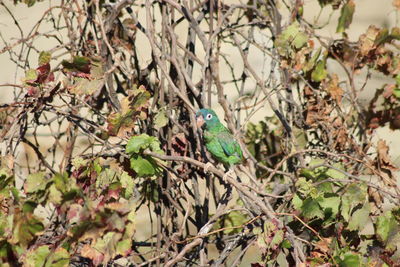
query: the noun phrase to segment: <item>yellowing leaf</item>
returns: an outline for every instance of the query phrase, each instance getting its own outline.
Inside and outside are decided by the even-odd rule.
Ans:
[[[70,256],[67,250],[61,247],[58,247],[56,250],[51,253],[46,262],[46,263],[45,267],[68,267],[69,265],[70,260]]]
[[[25,180],[24,188],[26,193],[33,193],[42,190],[44,190],[48,182],[45,178],[45,173],[43,172],[37,172],[39,173],[35,173],[28,175],[26,182]]]
[[[124,137],[128,133],[132,131],[135,126],[135,122],[137,118],[144,120],[147,118],[147,114],[148,102],[151,96],[144,86],[141,86],[137,89],[128,91],[129,95],[121,100],[121,112],[111,114],[107,119],[108,124],[107,128],[108,132],[111,136],[117,136]]]
[[[30,267],[40,267],[45,266],[46,259],[50,254],[50,249],[48,245],[42,245],[44,246],[40,246],[33,250],[31,250],[27,253],[25,261],[25,266]]]
[[[119,255],[126,256],[131,252],[132,242],[130,239],[124,239],[126,240],[119,241],[117,244],[116,250],[116,254]]]
[[[18,243],[23,247],[27,247],[30,241],[32,241],[37,233],[41,232],[44,228],[42,223],[32,214],[24,214],[20,213],[14,216],[14,220],[13,233],[12,242]]]
[[[159,129],[163,127],[168,124],[168,117],[166,115],[166,111],[164,109],[160,109],[157,114],[154,118],[154,124],[156,129]]]
[[[376,223],[376,232],[379,239],[386,244],[390,244],[388,243],[393,241],[398,240],[400,241],[400,225],[399,223],[393,215],[392,212],[388,211],[383,215],[379,216]]]
[[[341,10],[341,14],[339,20],[336,32],[338,33],[342,33],[343,32],[348,28],[352,21],[353,16],[355,9],[355,4],[353,0],[349,0],[342,8]]]
[[[39,75],[38,74],[37,70],[35,69],[28,69],[25,73],[25,77],[23,78],[22,79],[23,82],[27,84],[31,84],[35,82],[37,79]]]
[[[52,53],[43,51],[41,52],[40,52],[38,61],[38,65],[41,66],[50,62],[51,58],[51,54]]]
[[[325,67],[326,62],[323,60],[319,60],[317,63],[315,68],[312,72],[311,76],[312,80],[316,82],[320,82],[324,79],[325,79],[328,73],[327,74],[326,65]]]
[[[233,228],[232,230],[232,227],[240,226],[244,224],[247,220],[247,216],[243,213],[239,211],[233,211],[228,214],[226,214],[223,218],[223,226],[229,229],[227,229],[223,232],[229,235],[229,234],[233,234],[241,232],[243,230],[240,228]]]
[[[296,49],[298,50],[300,49],[307,44],[308,39],[309,39],[306,33],[305,33],[301,30],[300,25],[296,20],[295,22],[290,25],[284,30],[282,32],[275,41],[275,44],[282,55],[286,55],[286,53],[291,47]]]
[[[102,88],[104,85],[104,79],[98,79],[90,80],[86,78],[75,77],[74,80],[75,80],[75,84],[71,87],[69,87],[69,92],[76,95],[91,95]]]

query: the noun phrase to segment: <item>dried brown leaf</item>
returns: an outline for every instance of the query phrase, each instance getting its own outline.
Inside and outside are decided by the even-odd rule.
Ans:
[[[329,93],[333,99],[335,99],[338,104],[340,104],[344,93],[343,89],[339,86],[339,80],[337,75],[335,74],[333,74],[326,88]]]
[[[395,186],[396,184],[396,178],[393,172],[398,170],[398,169],[392,162],[389,155],[389,148],[385,141],[385,140],[380,139],[378,142],[377,146],[377,150],[378,154],[377,161],[378,169],[381,170],[380,175],[382,179],[385,184],[391,186]]]
[[[100,265],[103,261],[104,257],[104,255],[97,250],[93,248],[88,244],[85,244],[80,251],[82,256],[88,258],[92,260],[94,265],[96,266]]]
[[[373,50],[375,47],[375,43],[376,37],[379,35],[380,29],[373,25],[370,25],[366,33],[361,35],[359,39],[360,45],[360,52],[362,56],[367,56],[371,50]]]
[[[323,238],[323,240],[318,241],[315,245],[315,247],[321,251],[321,252],[326,253],[330,250],[330,246],[332,239],[333,238]]]
[[[382,204],[382,197],[378,190],[372,187],[369,187],[368,190],[368,194],[374,201],[376,205],[376,206],[380,207]]]

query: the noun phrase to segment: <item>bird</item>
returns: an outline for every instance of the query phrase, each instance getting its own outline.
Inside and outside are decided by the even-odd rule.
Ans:
[[[233,171],[233,166],[242,162],[243,160],[243,154],[241,148],[239,144],[234,138],[232,134],[220,121],[218,117],[215,112],[211,109],[200,109],[196,114],[196,122],[197,126],[203,130],[203,138],[207,149],[216,161],[221,163],[231,171]]]

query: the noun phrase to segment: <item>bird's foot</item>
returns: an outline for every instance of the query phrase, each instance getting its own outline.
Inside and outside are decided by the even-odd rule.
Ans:
[[[209,171],[209,168],[214,167],[212,163],[208,162],[205,164],[204,171],[206,173],[210,172]]]
[[[231,169],[229,170],[224,174],[222,178],[224,182],[227,182],[227,178],[229,177],[234,178],[236,177],[234,170]]]

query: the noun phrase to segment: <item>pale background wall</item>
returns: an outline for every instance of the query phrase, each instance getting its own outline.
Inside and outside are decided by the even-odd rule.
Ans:
[[[390,27],[398,25],[398,13],[394,10],[391,0],[356,0],[356,11],[352,23],[348,32],[350,39],[356,41],[361,33],[365,32],[369,25],[373,24],[379,27]],[[47,1],[36,3],[33,7],[28,8],[23,4],[14,6],[11,1],[4,1],[5,5],[9,8],[26,34],[32,27],[34,22],[38,21],[44,10],[48,9],[49,5]],[[2,39],[0,39],[0,51],[5,47],[3,40],[5,40],[10,44],[15,43],[20,37],[19,32],[13,21],[4,8],[0,5],[0,31]],[[17,69],[12,61],[10,61],[8,52],[0,55],[0,84],[20,84],[20,79],[25,75],[20,71],[16,72]],[[380,138],[385,139],[391,148],[390,153],[393,157],[397,166],[400,166],[400,131],[392,131],[387,127],[378,130],[373,141],[375,142]],[[330,8],[325,8],[320,16],[320,23],[327,22],[329,26],[318,32],[320,34],[327,37],[337,37],[336,30],[339,12],[332,16],[329,21]],[[373,81],[370,81],[362,93],[360,100],[363,103],[367,103],[377,88],[391,81],[376,73],[372,73]],[[317,16],[320,9],[317,0],[305,0],[305,18],[312,22]],[[251,64],[257,68],[260,72],[268,73],[268,66],[269,62],[262,58],[256,53],[252,53],[249,57]],[[0,87],[0,104],[12,101],[13,97],[12,87]],[[54,47],[55,42],[50,39],[43,38],[37,43],[43,51],[44,50]],[[139,233],[139,239],[149,235],[150,231],[146,226],[145,222],[138,215],[138,225],[143,225]],[[150,46],[144,40],[141,46],[142,51],[142,60],[149,60],[150,52],[146,49]],[[272,116],[272,112],[268,108],[264,108],[252,119],[256,121],[261,119],[267,114]],[[29,58],[33,68],[37,66],[37,54],[32,52]],[[358,77],[356,84],[361,87],[365,73],[361,73]],[[237,51],[233,46],[226,51],[232,51],[232,61],[237,57]],[[344,73],[332,64],[328,67],[340,75]],[[41,32],[51,29],[51,25],[44,24],[41,28]],[[241,71],[243,67],[241,62],[233,64]],[[143,210],[143,215],[148,216],[148,210]],[[220,114],[220,109],[214,104],[214,106]],[[229,96],[229,88],[226,91]],[[187,36],[185,32],[183,36]]]

